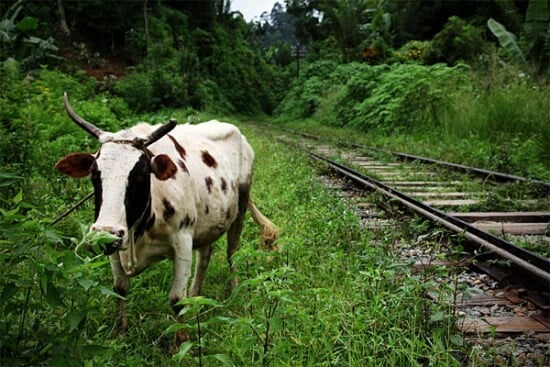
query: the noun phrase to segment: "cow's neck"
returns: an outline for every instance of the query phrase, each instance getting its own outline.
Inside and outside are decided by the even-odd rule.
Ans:
[[[130,230],[132,233],[134,237],[134,241],[138,241],[136,240],[143,235],[148,226],[148,221],[152,214],[151,205],[151,196],[148,201],[145,209],[141,216],[132,227]]]

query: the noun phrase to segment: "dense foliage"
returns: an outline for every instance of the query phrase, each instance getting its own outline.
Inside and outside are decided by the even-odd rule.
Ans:
[[[244,235],[244,249],[238,256],[243,286],[231,294],[226,286],[227,273],[222,249],[218,249],[206,286],[206,297],[189,301],[187,326],[197,337],[173,357],[168,350],[176,324],[168,315],[166,297],[171,275],[169,264],[163,263],[137,278],[132,287],[138,295],[129,298],[130,330],[127,338],[116,336],[113,314],[114,294],[110,289],[111,277],[108,262],[75,251],[93,216],[90,202],[54,227],[52,220],[92,189],[87,181],[62,179],[52,168],[58,158],[70,152],[96,150],[97,142],[84,134],[66,117],[61,96],[67,91],[77,112],[107,130],[116,130],[141,120],[157,122],[176,116],[182,123],[212,117],[275,114],[274,122],[305,126],[309,129],[341,129],[350,139],[365,138],[373,145],[550,180],[550,132],[548,2],[476,1],[466,3],[439,1],[392,2],[368,0],[287,0],[257,22],[247,23],[230,6],[230,1],[153,1],[113,2],[109,0],[40,2],[19,0],[0,2],[0,268],[0,365],[176,365],[182,362],[209,365],[362,365],[458,365],[462,341],[443,314],[446,305],[429,303],[419,297],[431,284],[391,261],[392,248],[399,239],[394,232],[381,238],[360,230],[358,218],[313,178],[317,172],[302,162],[307,158],[289,151],[264,135],[264,127],[242,124],[258,155],[254,197],[286,233],[280,243],[286,250],[281,256],[256,251],[256,232],[249,222]]]
[[[292,117],[310,117],[320,110],[319,117],[323,122],[337,126],[350,126],[366,129],[371,127],[396,128],[412,127],[429,118],[433,114],[449,105],[449,101],[455,91],[471,89],[471,84],[464,65],[451,68],[441,64],[428,67],[416,64],[398,64],[373,66],[366,64],[354,63],[339,65],[323,63],[318,63],[310,66],[303,74],[304,79],[295,82],[295,86],[280,105],[279,111]]]
[[[58,8],[50,4],[26,3],[21,0],[13,4],[9,2],[0,4],[6,11],[2,24],[0,61],[10,58],[20,62],[25,70],[36,67],[38,62],[56,64],[69,71],[83,67],[88,74],[103,80],[102,88],[123,97],[134,111],[149,111],[164,107],[187,107],[243,113],[271,113],[278,101],[284,77],[262,58],[260,53],[250,47],[249,27],[242,18],[229,12],[224,2],[141,2],[76,1],[58,2]],[[57,50],[51,37],[36,47],[32,58],[27,55],[29,42],[38,42],[39,38],[27,35],[32,31],[54,35],[60,48],[56,59],[48,60],[44,57]],[[23,17],[23,13],[40,15],[42,19],[31,16]],[[57,24],[64,24],[65,33],[60,30]],[[63,16],[57,15],[61,8]]]
[[[457,363],[451,354],[460,347],[460,341],[444,321],[424,317],[425,312],[438,313],[446,306],[431,303],[419,296],[425,290],[404,266],[396,267],[385,254],[390,252],[394,239],[388,241],[388,246],[367,246],[373,239],[370,233],[360,231],[359,220],[338,197],[324,190],[310,166],[301,164],[305,158],[302,154],[288,151],[254,124],[242,126],[257,154],[254,196],[265,212],[286,231],[281,243],[285,250],[279,255],[257,251],[257,231],[251,219],[247,221],[242,250],[235,259],[240,267],[241,285],[232,293],[228,293],[226,264],[222,248],[217,249],[205,290],[206,298],[189,299],[186,328],[196,337],[172,357],[169,352],[173,331],[181,327],[165,315],[169,313],[167,298],[171,275],[169,262],[162,263],[133,280],[129,304],[131,330],[127,338],[117,337],[113,314],[115,294],[110,290],[110,266],[103,257],[91,258],[77,248],[92,214],[90,204],[55,226],[50,223],[54,217],[91,189],[88,181],[69,180],[53,174],[52,166],[57,158],[71,151],[94,151],[96,144],[65,118],[60,91],[72,87],[75,108],[100,121],[105,129],[118,129],[117,112],[138,120],[128,112],[123,101],[103,95],[93,96],[93,82],[85,76],[73,77],[43,69],[32,81],[11,78],[10,88],[2,91],[2,103],[18,108],[7,111],[14,119],[14,129],[8,134],[22,140],[2,143],[2,150],[9,151],[9,145],[18,144],[20,156],[1,163],[0,260],[3,271],[1,286],[0,358],[9,365],[141,365],[147,361],[154,365],[175,365],[201,360],[204,365],[283,365],[290,360],[305,365],[344,363],[352,365],[368,360],[375,364],[421,364],[429,360],[451,364]],[[406,348],[394,348],[383,340],[415,339],[414,355]],[[373,336],[375,342],[366,344],[357,339],[357,333]],[[33,127],[27,136],[21,131]],[[22,172],[23,178],[9,172]],[[156,119],[166,119],[161,113]]]
[[[394,150],[403,150],[403,140],[412,142],[407,147],[407,151],[428,156],[439,155],[448,160],[543,179],[550,178],[550,168],[548,150],[550,143],[550,131],[548,86],[534,84],[519,69],[511,67],[495,71],[493,66],[485,70],[483,75],[464,64],[451,67],[441,64],[426,66],[412,63],[374,66],[356,63],[340,65],[324,62],[319,62],[310,65],[284,98],[277,111],[293,121],[309,118],[322,125],[353,128],[367,133],[372,143],[382,145]],[[468,154],[461,154],[456,147],[468,150]],[[417,140],[430,142],[426,148]],[[376,136],[383,137],[382,141],[377,141]]]

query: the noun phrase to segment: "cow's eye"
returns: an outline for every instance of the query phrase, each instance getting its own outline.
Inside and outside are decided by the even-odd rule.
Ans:
[[[145,182],[147,179],[147,175],[144,173],[138,173],[133,176],[133,179],[137,182],[142,183],[140,182]]]
[[[95,181],[96,180],[100,179],[100,172],[97,168],[97,166],[93,166],[91,172],[91,179]]]

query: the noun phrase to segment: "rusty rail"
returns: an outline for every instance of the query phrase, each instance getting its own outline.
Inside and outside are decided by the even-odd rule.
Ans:
[[[511,243],[479,229],[466,222],[451,216],[435,208],[429,206],[377,180],[362,174],[354,170],[320,155],[306,150],[307,154],[316,159],[325,163],[335,170],[348,177],[357,183],[364,185],[398,201],[407,207],[424,216],[439,223],[449,229],[462,235],[469,240],[474,242],[491,252],[508,261],[513,264],[523,272],[534,280],[546,287],[550,287],[550,261],[527,250],[516,246]]]

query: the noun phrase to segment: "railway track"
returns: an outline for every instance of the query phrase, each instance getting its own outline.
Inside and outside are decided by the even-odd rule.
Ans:
[[[515,344],[517,353],[524,354],[524,359],[519,358],[521,365],[550,365],[550,260],[545,256],[536,254],[515,243],[533,241],[543,249],[550,246],[549,230],[550,204],[548,199],[549,183],[527,179],[401,153],[391,153],[397,160],[387,159],[388,154],[360,146],[349,145],[339,149],[332,145],[322,144],[318,138],[306,134],[298,140],[284,137],[278,139],[302,149],[312,158],[330,167],[331,171],[344,178],[345,183],[335,183],[333,178],[330,185],[334,187],[354,186],[359,198],[366,189],[399,204],[419,215],[437,223],[455,235],[449,242],[459,242],[467,249],[458,257],[451,255],[453,247],[447,247],[436,254],[430,249],[404,249],[399,256],[417,271],[442,267],[460,268],[460,274],[452,281],[442,279],[426,296],[442,302],[438,287],[454,282],[463,284],[462,289],[444,301],[452,305],[458,329],[462,331],[468,341],[478,348],[482,354],[489,338],[495,346]],[[479,210],[488,206],[487,197],[501,185],[493,182],[510,182],[534,187],[535,196],[518,200],[510,200],[511,209],[503,210],[502,202],[496,210]],[[358,206],[363,211],[364,225],[372,229],[388,221],[386,214],[359,199]],[[464,174],[477,175],[481,185],[471,185],[471,175],[464,184],[464,179],[442,177],[442,171],[459,170]],[[517,356],[504,356],[498,365],[507,365],[507,358],[518,361]],[[527,352],[532,345],[540,346],[534,353]],[[481,190],[479,186],[489,186],[489,190]],[[380,152],[387,157],[379,160]]]

